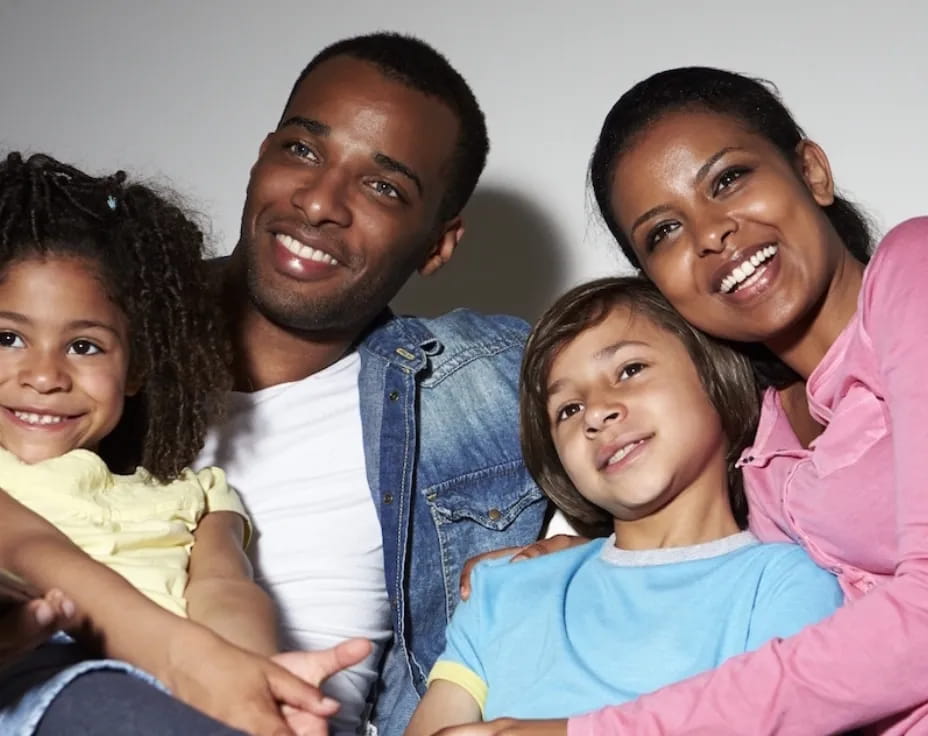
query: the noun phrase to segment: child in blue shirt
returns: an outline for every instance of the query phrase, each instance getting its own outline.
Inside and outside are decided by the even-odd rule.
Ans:
[[[745,528],[747,509],[735,461],[752,436],[758,412],[758,394],[747,359],[689,326],[650,283],[634,277],[600,279],[568,292],[545,313],[529,337],[522,369],[521,410],[523,450],[527,466],[548,497],[578,526],[612,535],[581,546],[514,565],[502,559],[479,564],[473,573],[471,598],[459,605],[448,628],[446,648],[431,672],[428,689],[407,730],[407,735],[431,734],[440,728],[500,717],[561,718],[624,701],[710,668],[776,637],[786,637],[832,613],[844,600],[834,577],[817,567],[796,545],[759,543]]]

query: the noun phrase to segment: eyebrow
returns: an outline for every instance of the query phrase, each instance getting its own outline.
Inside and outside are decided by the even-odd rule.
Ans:
[[[599,350],[593,357],[593,361],[598,362],[609,359],[617,352],[621,349],[631,346],[648,346],[646,342],[635,340],[621,340]],[[563,378],[555,381],[547,386],[546,391],[548,399],[562,389],[569,382],[569,378]]]
[[[111,333],[117,337],[121,337],[119,331],[114,327],[106,323],[93,320],[74,320],[63,325],[65,329],[70,330],[95,329],[94,328],[102,329]],[[34,324],[32,319],[20,313],[8,311],[0,311],[0,318],[21,324],[28,325]]]
[[[725,155],[734,150],[742,150],[738,147],[734,146],[727,146],[712,154],[699,168],[694,178],[694,184],[701,182],[715,163]],[[636,219],[633,224],[630,231],[632,233],[644,222],[657,215],[670,209],[668,205],[659,205],[648,210]]]
[[[402,174],[411,180],[415,184],[420,195],[423,193],[423,189],[420,177],[408,166],[385,154],[381,153],[375,153],[372,158],[376,163],[386,170]]]
[[[285,120],[278,126],[278,130],[290,126],[296,126],[304,128],[308,132],[314,135],[323,136],[327,136],[331,131],[331,127],[317,120],[298,116],[294,116]]]

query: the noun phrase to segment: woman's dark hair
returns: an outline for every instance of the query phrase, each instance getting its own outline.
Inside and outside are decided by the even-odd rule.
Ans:
[[[126,314],[130,339],[130,376],[139,379],[142,388],[126,401],[123,415],[113,432],[103,440],[98,452],[114,472],[130,473],[140,464],[161,481],[170,480],[194,460],[203,442],[208,425],[219,414],[230,382],[227,336],[206,280],[203,234],[178,206],[146,186],[127,182],[124,172],[97,178],[39,153],[24,161],[19,153],[10,153],[0,165],[0,276],[13,264],[34,258],[73,257],[89,263],[97,272],[109,298]]]
[[[768,140],[789,161],[795,161],[798,144],[805,138],[805,134],[777,95],[772,84],[727,71],[704,67],[683,67],[660,72],[638,83],[619,98],[605,118],[590,164],[591,185],[598,207],[607,226],[631,264],[640,270],[640,264],[627,236],[618,225],[612,209],[614,173],[618,160],[634,143],[636,136],[666,114],[687,109],[707,111],[735,118],[752,132]],[[835,230],[852,255],[863,263],[868,263],[873,244],[873,235],[868,219],[861,210],[844,198],[835,195],[834,202],[823,209]],[[762,385],[784,386],[799,377],[761,345],[749,350]]]
[[[563,348],[578,335],[603,321],[617,308],[624,307],[679,339],[691,358],[707,395],[718,414],[727,441],[726,454],[729,493],[732,510],[740,527],[746,526],[747,508],[740,471],[734,464],[754,436],[759,410],[759,395],[749,361],[729,346],[702,333],[684,320],[651,282],[640,277],[612,277],[589,282],[567,292],[549,308],[534,327],[527,342],[521,370],[520,395],[521,444],[526,466],[543,491],[570,520],[592,534],[609,533],[614,525],[612,516],[583,497],[572,484],[560,461],[552,437],[549,417],[547,386],[552,363]]]

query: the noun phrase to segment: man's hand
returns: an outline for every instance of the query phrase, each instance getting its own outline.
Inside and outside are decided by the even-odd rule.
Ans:
[[[172,638],[165,654],[165,662],[155,674],[165,683],[176,697],[216,719],[255,736],[290,736],[295,733],[283,711],[285,706],[317,716],[322,722],[337,711],[339,703],[322,695],[316,686],[293,674],[270,658],[241,649],[198,624],[183,620],[183,630]],[[313,661],[313,666],[305,668],[313,678],[323,678],[355,659],[351,655],[360,653],[360,645],[350,644],[305,656]]]
[[[567,719],[539,720],[521,720],[509,718],[502,718],[491,721],[447,728],[438,731],[434,736],[567,736]]]
[[[272,657],[273,661],[318,689],[329,676],[358,663],[369,655],[372,649],[372,643],[366,639],[354,638],[341,643],[329,649],[311,652],[298,651],[281,653]],[[289,705],[283,705],[282,711],[289,727],[299,736],[328,736],[327,719],[337,712],[339,706],[333,699],[323,697],[320,703],[331,704],[312,711],[295,708]]]
[[[470,593],[470,577],[474,566],[484,560],[495,559],[507,556],[511,557],[510,561],[515,562],[536,557],[563,550],[586,543],[590,540],[584,537],[559,534],[522,547],[511,547],[495,550],[478,555],[467,560],[464,565],[460,577],[460,596],[462,600],[468,600]]]
[[[54,588],[40,598],[10,607],[0,617],[0,668],[14,661],[23,654],[35,648],[56,632],[72,625],[76,606],[60,591]]]

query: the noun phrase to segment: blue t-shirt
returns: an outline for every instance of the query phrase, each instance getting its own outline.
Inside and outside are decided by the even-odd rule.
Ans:
[[[611,704],[618,704],[718,665],[731,656],[749,651],[776,637],[787,637],[831,614],[844,600],[835,577],[817,567],[799,546],[788,544],[761,544],[747,531],[726,538],[695,546],[632,551],[617,549],[613,537],[513,565],[502,559],[483,563],[473,570],[471,598],[457,607],[447,631],[447,645],[429,678],[450,680],[465,688],[481,706],[485,720],[506,716],[525,718],[567,717]]]

